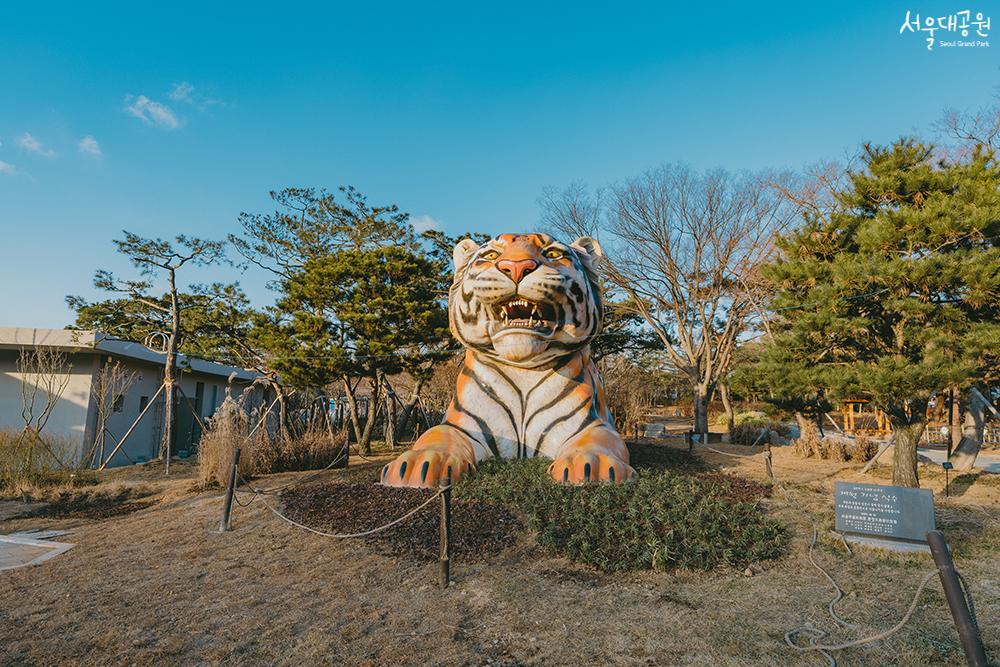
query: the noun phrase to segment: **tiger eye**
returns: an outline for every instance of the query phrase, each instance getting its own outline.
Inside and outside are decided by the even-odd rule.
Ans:
[[[495,250],[489,250],[481,255],[479,259],[488,260],[493,260],[499,257],[500,253]]]
[[[546,250],[543,254],[545,258],[552,259],[558,259],[562,257],[564,253],[560,250],[555,248]]]

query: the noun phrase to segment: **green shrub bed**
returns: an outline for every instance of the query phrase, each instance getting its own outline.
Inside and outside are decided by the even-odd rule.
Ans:
[[[755,482],[725,475],[700,471],[693,461],[675,451],[662,449],[659,453],[647,451],[633,453],[633,464],[639,471],[638,479],[627,484],[570,486],[555,484],[545,475],[549,460],[483,461],[474,477],[456,487],[456,496],[463,499],[502,502],[521,514],[541,545],[557,553],[606,571],[683,568],[706,570],[724,566],[741,568],[751,563],[780,556],[788,539],[781,523],[764,512],[759,503],[769,492],[769,488]]]

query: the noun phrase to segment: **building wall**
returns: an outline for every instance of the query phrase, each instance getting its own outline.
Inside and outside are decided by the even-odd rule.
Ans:
[[[91,384],[95,359],[92,354],[71,354],[67,356],[68,367],[64,370],[68,379],[65,389],[56,404],[42,432],[48,442],[65,461],[71,456],[80,456],[87,436]],[[23,376],[17,370],[18,350],[0,350],[0,429],[19,431],[25,426],[22,417],[23,398],[22,393]],[[47,402],[45,391],[38,390],[32,414],[37,418],[41,416]]]
[[[94,460],[100,462],[108,457],[156,392],[162,381],[162,365],[94,352],[68,354],[67,385],[43,431],[47,441],[69,451],[60,454],[68,463],[69,455],[81,459],[97,444]],[[157,457],[161,440],[165,398],[162,391],[108,465],[117,466],[147,461]],[[16,367],[19,351],[0,349],[0,430],[22,430],[22,378]],[[204,420],[210,418],[227,395],[227,377],[197,372],[183,371],[178,373],[180,386]],[[132,383],[109,413],[106,422],[107,433],[101,438],[98,430],[97,402],[91,398],[92,387],[98,386],[97,375],[108,363],[119,363],[126,372],[132,374]],[[178,395],[173,453],[193,454],[202,433],[185,400]],[[40,415],[45,403],[44,393],[39,391],[34,414]],[[238,384],[231,389],[237,398],[246,385]],[[112,396],[108,401],[109,407],[116,402]]]
[[[133,383],[122,399],[120,411],[111,413],[108,419],[108,429],[117,441],[123,436],[156,392],[162,381],[162,367],[132,360],[118,360],[128,372],[133,373]],[[165,406],[165,395],[162,391],[124,444],[108,465],[117,466],[154,459],[158,454],[162,437],[162,423]],[[210,417],[226,396],[227,377],[186,371],[179,373],[178,384],[204,420]],[[193,455],[202,432],[186,402],[178,393],[175,411],[174,445],[172,450],[174,454]],[[105,448],[105,458],[116,444],[108,437]],[[201,383],[201,401],[197,400]],[[233,390],[238,395],[240,386]],[[109,363],[106,357],[101,363]]]

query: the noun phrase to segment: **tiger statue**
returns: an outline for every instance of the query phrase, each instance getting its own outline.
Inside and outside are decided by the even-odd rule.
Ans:
[[[427,430],[411,448],[382,469],[381,482],[390,486],[435,487],[444,477],[456,481],[473,473],[478,462],[486,458],[523,458],[541,455],[553,459],[547,473],[557,482],[576,484],[592,481],[620,483],[635,477],[624,441],[616,431],[605,398],[603,386],[591,356],[590,342],[601,331],[603,311],[594,264],[603,256],[599,243],[585,236],[567,246],[544,234],[503,234],[480,246],[469,238],[459,242],[453,250],[454,278],[449,295],[449,318],[452,335],[466,348],[464,364],[457,380],[456,393],[441,424]]]

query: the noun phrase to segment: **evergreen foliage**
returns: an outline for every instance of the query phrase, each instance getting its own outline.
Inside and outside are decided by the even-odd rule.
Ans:
[[[980,149],[963,161],[934,160],[933,148],[912,140],[901,140],[887,147],[865,145],[862,168],[849,173],[846,186],[835,193],[835,205],[828,215],[807,212],[803,226],[781,238],[782,257],[763,270],[777,292],[773,299],[775,339],[763,352],[756,370],[771,390],[772,400],[799,409],[818,406],[824,399],[867,398],[888,414],[895,434],[894,484],[917,486],[916,447],[925,423],[926,406],[933,395],[946,387],[996,378],[1000,343],[1000,168],[992,152]]]

